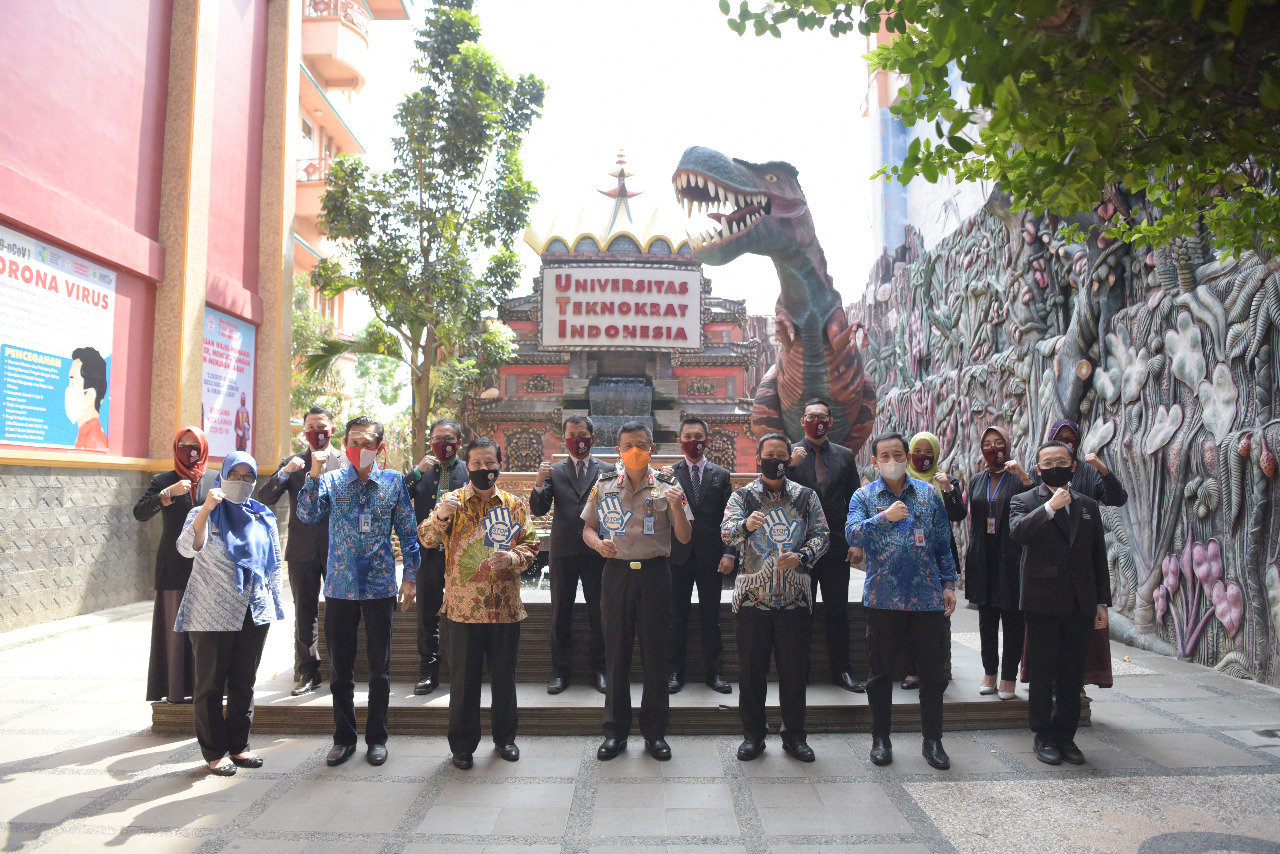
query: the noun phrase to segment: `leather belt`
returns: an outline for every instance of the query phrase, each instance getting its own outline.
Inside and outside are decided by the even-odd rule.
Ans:
[[[606,563],[611,563],[617,566],[626,568],[632,570],[639,570],[649,566],[654,566],[664,564],[669,560],[665,557],[660,556],[651,558],[638,560],[626,560],[614,558],[608,559]]]

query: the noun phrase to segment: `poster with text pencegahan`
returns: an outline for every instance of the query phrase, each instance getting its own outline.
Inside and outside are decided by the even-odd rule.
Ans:
[[[203,426],[209,442],[210,458],[221,458],[236,449],[253,454],[253,431],[254,369],[256,330],[252,324],[216,310],[205,307],[202,383],[202,412]]]
[[[116,296],[116,273],[12,228],[0,226],[0,443],[51,448],[88,450],[103,453],[109,452],[112,347]]]

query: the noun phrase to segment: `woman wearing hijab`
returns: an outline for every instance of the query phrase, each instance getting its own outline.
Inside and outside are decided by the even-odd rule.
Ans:
[[[206,492],[208,484],[200,485],[205,473],[208,454],[208,443],[203,431],[196,427],[185,427],[178,431],[173,440],[174,469],[154,476],[149,487],[133,508],[134,517],[142,523],[160,513],[163,525],[159,540],[155,564],[155,600],[146,699],[150,702],[166,699],[171,703],[189,703],[193,693],[193,670],[192,649],[187,635],[172,630],[191,571],[193,561],[177,552],[176,541],[188,514]]]
[[[1019,608],[1021,547],[1013,543],[1009,535],[1009,498],[1036,486],[1033,478],[1011,455],[1012,443],[1009,433],[1004,428],[993,426],[985,430],[981,439],[983,467],[970,482],[970,529],[965,572],[966,599],[978,606],[982,661],[985,675],[979,686],[979,693],[985,695],[997,693],[1001,700],[1015,699],[1015,685],[1024,642],[1024,622]],[[999,635],[1002,626],[1004,631],[1003,658],[1000,651]],[[997,673],[1001,676],[998,689],[996,683]]]
[[[912,437],[908,457],[907,473],[909,477],[929,483],[941,494],[950,522],[960,522],[966,517],[967,512],[959,480],[939,471],[939,464],[941,459],[940,442],[936,435],[928,432],[919,432]],[[905,691],[918,688],[919,680],[915,673],[914,661],[908,661],[908,674],[900,685]],[[957,569],[961,566],[953,530],[950,539],[951,550]]]
[[[235,775],[237,767],[260,768],[263,760],[249,751],[248,739],[253,713],[253,688],[270,621],[284,619],[281,603],[281,554],[275,516],[266,506],[250,498],[258,474],[255,460],[245,452],[235,451],[224,457],[220,475],[200,508],[191,510],[176,543],[179,552],[195,560],[174,630],[190,633],[195,660],[194,710],[197,740],[212,773],[221,776]]]
[[[1073,474],[1070,486],[1079,492],[1105,505],[1119,507],[1127,503],[1128,497],[1127,492],[1121,483],[1096,453],[1089,453],[1083,461],[1088,465],[1077,465]],[[1080,445],[1081,437],[1079,423],[1065,418],[1053,422],[1048,431],[1048,441],[1058,441],[1068,446],[1075,458]]]

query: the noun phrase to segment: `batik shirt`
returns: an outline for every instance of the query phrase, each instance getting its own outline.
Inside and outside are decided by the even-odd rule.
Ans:
[[[423,548],[435,548],[443,543],[445,559],[445,594],[439,614],[459,623],[515,623],[527,617],[520,595],[520,573],[533,562],[540,550],[540,541],[529,519],[528,505],[524,499],[499,489],[489,499],[482,499],[470,484],[445,495],[457,495],[462,507],[444,521],[434,512],[418,526]],[[504,570],[491,569],[486,560],[495,550],[495,545],[486,544],[485,518],[495,510],[504,511],[515,533],[512,542],[503,549],[516,554],[516,563]]]
[[[395,558],[391,537],[393,530],[399,539],[404,568],[404,581],[415,582],[420,560],[419,542],[415,527],[415,516],[405,481],[399,472],[382,470],[375,463],[367,481],[361,481],[354,466],[323,474],[319,479],[307,475],[304,487],[300,490],[296,512],[301,521],[314,524],[328,518],[330,533],[324,598],[362,600],[394,597],[397,592]]]
[[[863,596],[863,606],[879,609],[915,611],[944,611],[943,590],[954,589],[957,571],[950,544],[950,523],[941,497],[930,484],[907,477],[900,497],[894,495],[882,477],[858,489],[851,498],[845,533],[850,546],[864,548],[866,575]],[[908,508],[907,518],[891,523],[883,512],[900,499]]]
[[[816,491],[786,479],[781,493],[770,492],[761,478],[734,491],[726,507],[721,528],[723,541],[742,555],[741,571],[736,580],[732,604],[735,613],[741,605],[763,609],[787,610],[797,608],[812,608],[810,569],[829,547],[829,529]],[[800,567],[784,572],[778,571],[776,564],[781,551],[795,552],[800,556]],[[769,521],[755,532],[748,532],[745,525],[747,518],[759,509]],[[771,530],[783,544],[781,549],[769,539]]]

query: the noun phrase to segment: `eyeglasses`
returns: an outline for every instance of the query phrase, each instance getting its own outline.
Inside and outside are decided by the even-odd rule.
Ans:
[[[1050,462],[1039,463],[1038,466],[1041,469],[1070,468],[1072,461],[1048,461]]]
[[[802,421],[810,423],[820,421],[827,421],[831,420],[829,415],[811,414],[803,416]]]
[[[256,481],[255,475],[251,474],[233,474],[222,475],[222,481],[231,481],[251,483]]]

